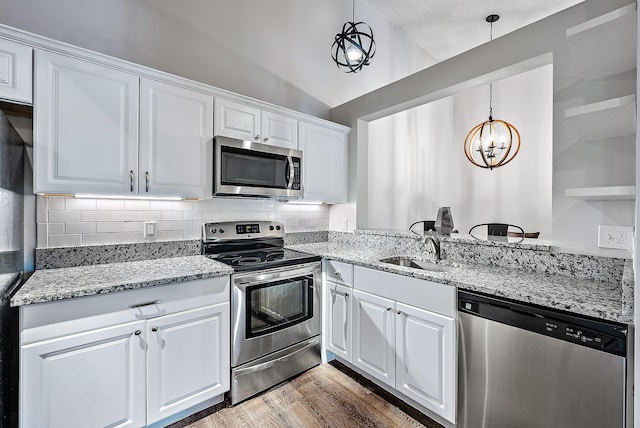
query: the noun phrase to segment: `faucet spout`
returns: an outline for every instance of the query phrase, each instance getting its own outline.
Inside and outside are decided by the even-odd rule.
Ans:
[[[431,235],[425,235],[422,240],[423,244],[427,244],[428,250],[434,254],[436,261],[440,261],[441,259],[440,243],[438,237]]]

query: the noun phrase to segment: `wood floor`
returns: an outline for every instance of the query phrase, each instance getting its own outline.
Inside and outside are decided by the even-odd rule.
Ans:
[[[325,364],[312,369],[292,380],[259,396],[232,407],[227,407],[193,422],[189,425],[182,421],[189,428],[295,428],[334,427],[338,428],[351,427],[387,427],[391,428],[416,427],[439,428],[441,426],[356,374],[344,366],[339,364]],[[402,406],[404,411],[395,406]]]

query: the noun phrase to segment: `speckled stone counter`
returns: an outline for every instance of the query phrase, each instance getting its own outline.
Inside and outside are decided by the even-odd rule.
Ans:
[[[12,298],[10,302],[11,306],[20,306],[57,300],[73,298],[160,285],[172,283],[177,283],[231,274],[233,270],[228,266],[199,255],[198,256],[167,258],[121,263],[115,263],[55,269],[37,270]]]
[[[291,245],[289,248],[310,253],[360,266],[455,286],[461,289],[485,293],[552,308],[595,317],[602,319],[624,323],[632,323],[632,313],[624,309],[621,283],[581,279],[564,275],[528,271],[514,268],[473,264],[444,263],[457,267],[452,272],[435,272],[398,266],[380,262],[382,258],[398,255],[397,248],[392,247],[353,245],[336,242]]]

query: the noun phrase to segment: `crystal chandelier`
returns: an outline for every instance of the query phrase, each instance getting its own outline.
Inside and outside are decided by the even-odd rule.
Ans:
[[[520,135],[517,129],[511,124],[503,120],[493,119],[492,104],[493,90],[491,82],[489,88],[490,93],[489,102],[489,116],[488,120],[473,127],[467,135],[464,145],[465,153],[468,159],[475,165],[482,168],[493,169],[505,165],[515,158],[520,148]],[[499,19],[499,15],[491,14],[485,20],[491,24],[490,40],[493,40],[492,31],[493,23]]]

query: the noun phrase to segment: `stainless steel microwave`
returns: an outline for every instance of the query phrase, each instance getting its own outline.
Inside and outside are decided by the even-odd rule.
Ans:
[[[275,146],[217,136],[215,140],[214,161],[214,195],[252,196],[288,198],[298,198],[303,196],[302,179],[302,152],[298,150],[288,149]]]

